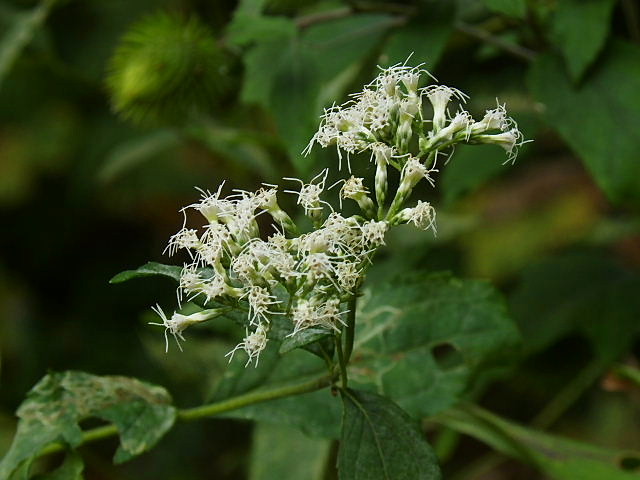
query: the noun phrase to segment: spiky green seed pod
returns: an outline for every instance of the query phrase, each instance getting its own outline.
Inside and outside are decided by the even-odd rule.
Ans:
[[[122,116],[139,124],[153,124],[179,122],[192,113],[206,111],[218,104],[230,90],[232,83],[230,75],[234,59],[218,45],[212,31],[195,17],[187,19],[166,13],[158,13],[145,18],[133,26],[123,37],[110,62],[107,82],[113,110]]]

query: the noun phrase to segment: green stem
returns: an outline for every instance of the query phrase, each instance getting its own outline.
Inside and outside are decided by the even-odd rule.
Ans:
[[[346,365],[345,357],[342,345],[342,335],[336,333],[335,337],[335,342],[338,359],[340,371],[342,389],[346,389],[348,385],[348,381]]]
[[[344,335],[345,341],[344,354],[347,365],[350,359],[353,349],[355,334],[355,323],[357,303],[357,291],[350,299],[348,303],[348,313],[347,322]]]
[[[225,400],[193,408],[178,410],[177,419],[183,421],[191,421],[206,417],[214,416],[221,413],[234,410],[246,406],[280,398],[312,392],[329,386],[331,382],[331,376],[323,376],[312,380],[294,385],[252,392]],[[118,431],[115,425],[107,425],[83,432],[81,445],[117,435]],[[65,450],[67,446],[61,443],[52,443],[39,452],[41,456]]]

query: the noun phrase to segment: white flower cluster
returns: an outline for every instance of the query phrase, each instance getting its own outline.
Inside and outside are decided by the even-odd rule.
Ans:
[[[353,99],[340,106],[334,106],[325,110],[320,127],[304,152],[309,152],[315,142],[323,147],[336,145],[341,159],[341,152],[352,154],[369,150],[375,152],[381,144],[392,147],[394,155],[403,155],[409,152],[412,138],[417,137],[420,145],[420,157],[448,148],[457,143],[491,143],[499,145],[507,151],[509,160],[515,159],[518,146],[522,144],[522,135],[513,120],[507,117],[504,105],[487,111],[482,120],[476,122],[470,113],[460,107],[468,97],[457,89],[442,85],[431,85],[419,88],[420,79],[423,74],[436,80],[423,68],[400,65],[383,70],[373,82],[365,87],[363,91],[352,95]],[[428,99],[433,111],[431,119],[425,118],[423,111],[423,97]],[[448,106],[452,100],[458,101],[459,109],[453,116],[449,113]]]
[[[179,302],[185,297],[232,307],[246,306],[246,337],[227,355],[231,357],[240,349],[248,355],[247,365],[258,360],[267,343],[274,316],[284,315],[290,323],[290,336],[313,327],[339,332],[345,324],[344,316],[349,313],[346,305],[356,294],[375,249],[385,244],[385,236],[391,226],[410,223],[421,229],[435,231],[435,209],[427,202],[419,201],[412,207],[405,206],[413,190],[423,179],[433,187],[437,155],[457,143],[493,143],[502,146],[512,159],[522,141],[514,121],[507,117],[504,105],[488,111],[481,121],[475,121],[467,111],[459,110],[452,118],[447,108],[454,98],[461,104],[467,96],[454,88],[438,85],[419,88],[420,76],[429,73],[418,67],[396,66],[385,70],[348,103],[325,111],[320,128],[307,147],[336,145],[340,156],[369,151],[376,164],[373,199],[367,180],[352,175],[333,184],[340,185],[340,210],[345,199],[357,202],[360,214],[345,217],[324,199],[329,171],[325,169],[308,183],[295,178],[284,178],[298,188],[284,191],[296,196],[297,203],[313,223],[313,230],[303,233],[278,203],[278,185],[266,185],[256,192],[235,191],[228,197],[221,197],[222,184],[215,193],[203,191],[200,201],[188,207],[203,216],[206,222],[199,230],[186,228],[186,213],[184,227],[171,238],[167,249],[170,255],[185,249],[191,260],[182,269],[178,292]],[[224,313],[224,309],[211,309],[187,316],[175,313],[170,319],[156,306],[165,330],[179,340],[186,328]],[[389,164],[399,172],[398,186],[393,196],[389,195],[387,176]],[[269,237],[260,229],[258,219],[261,215],[271,216],[273,223]],[[423,117],[422,97],[427,97],[434,111],[430,120]]]
[[[298,202],[312,219],[322,221],[319,227],[307,233],[295,235],[297,229],[289,217],[278,205],[275,186],[253,193],[242,191],[225,198],[221,197],[221,187],[213,194],[204,191],[200,201],[188,207],[200,213],[207,222],[198,230],[183,228],[171,238],[167,250],[171,254],[184,249],[192,260],[182,268],[179,286],[179,300],[186,295],[189,300],[199,298],[205,302],[217,301],[224,304],[241,301],[248,306],[247,336],[229,355],[240,349],[248,354],[248,362],[257,361],[268,340],[267,336],[273,315],[287,315],[292,319],[291,336],[309,327],[321,327],[337,331],[344,322],[342,318],[347,311],[341,307],[355,292],[371,253],[383,243],[389,224],[385,221],[367,220],[361,217],[345,217],[331,210],[330,205],[322,199],[327,171],[308,184],[301,182],[300,191],[290,191],[298,196]],[[168,319],[160,309],[156,308],[167,331],[181,340],[184,328],[204,320],[204,315],[185,316],[176,313]],[[281,230],[263,240],[256,218],[265,213],[270,215]],[[324,218],[324,210],[331,212]]]

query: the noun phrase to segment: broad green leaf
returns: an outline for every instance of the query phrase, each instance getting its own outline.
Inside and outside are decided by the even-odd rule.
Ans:
[[[558,7],[554,17],[552,29],[555,43],[560,47],[572,78],[575,81],[579,80],[601,51],[605,44],[610,28],[612,12],[618,0],[564,0],[558,3]]]
[[[331,81],[355,64],[360,65],[365,58],[379,43],[385,34],[395,23],[394,18],[388,15],[380,14],[358,14],[315,24],[304,30],[301,35],[301,40],[319,66],[318,71],[322,84]],[[406,59],[410,51],[405,54]],[[334,97],[331,101],[338,101]]]
[[[401,479],[424,480],[434,480],[442,478],[436,457],[423,434],[405,412],[387,398],[372,393],[347,389],[341,391],[344,409],[342,432],[338,460],[339,479],[344,480],[394,480]]]
[[[525,16],[527,7],[526,0],[484,0],[485,5],[490,9],[497,12],[510,16],[517,18],[524,18]]]
[[[423,3],[420,13],[412,18],[407,24],[397,29],[390,34],[381,55],[384,65],[393,65],[399,63],[404,63],[411,53],[410,64],[416,64],[425,63],[426,70],[433,70],[436,66],[453,31],[455,15],[456,13],[455,2],[431,0]]]
[[[447,275],[411,275],[407,274],[392,282],[375,287],[375,296],[364,300],[356,331],[356,345],[349,379],[368,388],[372,388],[389,397],[414,416],[428,416],[449,407],[470,390],[509,365],[519,341],[519,335],[515,325],[509,317],[501,297],[488,283],[474,280],[460,280]]]
[[[253,440],[249,480],[323,480],[329,457],[331,444],[329,440],[309,437],[295,429],[263,423],[258,423],[253,429]]]
[[[436,421],[450,428],[471,436],[489,445],[494,449],[507,455],[533,465],[545,474],[556,480],[630,480],[639,478],[637,474],[627,471],[620,465],[630,460],[640,460],[640,452],[629,453],[602,448],[568,439],[539,432],[516,424],[499,417],[477,406],[469,405],[452,409],[438,416]]]
[[[302,152],[317,128],[317,118],[320,113],[317,104],[317,100],[320,90],[319,68],[309,53],[308,49],[297,41],[293,40],[285,51],[281,53],[282,62],[275,74],[271,91],[269,95],[269,109],[274,116],[280,134],[283,138],[290,156],[298,171],[304,172],[308,167],[308,160],[303,156]]]
[[[562,63],[559,59],[549,55],[541,56],[534,64],[529,73],[529,85],[536,99],[544,105],[544,117],[547,123],[556,129],[567,143],[582,159],[598,184],[611,200],[618,201],[631,199],[640,201],[640,163],[637,158],[640,141],[636,127],[640,122],[640,47],[619,41],[613,43],[597,66],[579,87],[574,87],[565,73]]]
[[[178,146],[181,142],[181,138],[175,131],[169,130],[158,130],[134,139],[128,140],[116,146],[107,156],[103,165],[99,173],[100,178],[104,181],[110,181],[121,175],[129,169],[154,158],[158,155],[174,147]]]
[[[596,354],[604,361],[611,361],[627,351],[630,345],[639,334],[638,315],[640,311],[640,297],[634,293],[640,291],[640,275],[630,269],[625,268],[598,251],[588,251],[558,255],[528,267],[523,273],[521,281],[511,297],[511,309],[523,333],[525,352],[530,353],[540,351],[570,332],[581,331],[590,341]]]
[[[240,46],[245,46],[257,41],[263,41],[283,37],[289,37],[295,34],[295,24],[287,17],[265,16],[256,11],[248,11],[245,9],[238,9],[231,23],[228,28],[228,41]]]
[[[6,478],[23,464],[36,457],[43,448],[53,442],[63,442],[74,448],[82,443],[82,432],[79,423],[88,418],[95,417],[115,424],[120,434],[120,444],[114,458],[116,462],[125,461],[152,448],[173,425],[177,412],[171,404],[171,398],[165,389],[130,378],[113,376],[96,376],[82,372],[68,371],[48,374],[31,390],[17,412],[19,419],[17,431],[10,449],[0,464],[0,478]]]
[[[240,355],[231,362],[224,376],[220,380],[212,400],[222,400],[250,392],[256,392],[300,383],[317,378],[327,373],[325,363],[317,357],[299,349],[290,352],[283,356],[278,353],[279,342],[271,339],[262,353],[257,367],[245,367],[246,358]],[[226,417],[248,419],[298,428],[312,436],[335,438],[339,435],[340,415],[340,404],[327,388],[318,391],[270,401],[248,406],[226,413]]]
[[[272,114],[291,158],[298,170],[303,172],[311,166],[312,160],[300,155],[317,128],[322,108],[330,93],[333,100],[342,96],[347,85],[352,80],[370,51],[381,41],[383,35],[392,25],[392,18],[387,15],[361,14],[342,19],[332,20],[311,26],[301,31],[291,31],[261,39],[244,55],[245,73],[241,96],[244,102],[261,104]]]
[[[10,27],[4,34],[0,40],[0,86],[16,60],[24,49],[31,41],[37,31],[44,23],[56,1],[57,0],[42,0],[39,5],[27,12],[16,14]]]
[[[83,476],[82,473],[84,469],[84,464],[80,455],[74,452],[67,453],[67,455],[62,465],[55,470],[47,474],[35,476],[33,480],[82,480]]]

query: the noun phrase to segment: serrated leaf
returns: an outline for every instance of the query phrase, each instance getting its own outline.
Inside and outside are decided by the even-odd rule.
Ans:
[[[82,432],[79,423],[85,419],[95,417],[111,422],[117,426],[120,436],[120,443],[114,461],[123,461],[151,449],[173,425],[177,411],[171,404],[171,397],[165,389],[132,378],[113,376],[97,376],[82,372],[66,371],[47,375],[33,387],[17,411],[19,419],[17,432],[10,449],[0,464],[0,478],[6,478],[23,464],[36,457],[43,448],[53,442],[63,442],[74,448],[82,443]]]
[[[612,12],[617,0],[564,0],[558,3],[558,7],[554,17],[552,30],[555,43],[560,47],[574,82],[579,80],[601,51],[605,44],[610,28]]]
[[[313,438],[291,428],[262,423],[258,423],[253,429],[253,440],[249,480],[323,480],[331,445],[330,440]]]
[[[438,423],[471,436],[487,444],[498,451],[527,463],[531,464],[550,477],[557,480],[632,480],[638,478],[637,473],[626,471],[621,467],[623,460],[640,460],[640,452],[626,452],[607,449],[568,439],[539,432],[513,423],[497,416],[477,406],[469,405],[453,409],[444,413],[437,418]]]
[[[526,0],[484,0],[485,5],[490,9],[497,12],[510,16],[517,18],[524,18],[526,13],[527,6],[526,4]]]
[[[0,42],[0,86],[16,60],[19,56],[24,48],[30,43],[37,31],[42,25],[46,19],[55,3],[56,0],[42,0],[39,5],[27,12],[16,14],[10,27],[4,34]]]
[[[640,163],[637,158],[640,141],[636,127],[640,122],[640,47],[619,41],[613,43],[602,60],[579,87],[575,87],[567,76],[561,61],[550,55],[541,56],[534,64],[529,72],[528,83],[536,99],[544,105],[544,118],[549,125],[556,129],[567,143],[582,159],[597,183],[612,201],[632,200],[640,201]]]
[[[496,372],[509,366],[519,342],[519,333],[508,315],[502,298],[488,283],[475,280],[460,280],[447,275],[423,275],[406,275],[386,284],[376,287],[376,294],[367,301],[358,317],[356,345],[350,376],[350,381],[372,388],[389,397],[414,416],[428,416],[449,407]]]
[[[352,390],[341,390],[344,410],[342,432],[338,460],[339,480],[394,480],[401,479],[424,480],[434,480],[442,478],[436,456],[417,426],[402,409],[386,398],[372,393]]]

